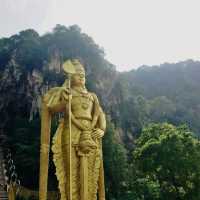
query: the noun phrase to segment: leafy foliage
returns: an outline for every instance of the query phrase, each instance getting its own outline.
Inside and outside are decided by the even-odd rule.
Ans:
[[[105,137],[103,141],[104,158],[105,176],[106,181],[107,185],[106,186],[106,190],[107,198],[111,200],[112,199],[119,199],[124,196],[124,193],[126,193],[127,187],[126,178],[128,174],[128,166],[127,153],[123,145],[118,143],[115,136],[116,132],[116,131],[113,124],[108,120],[108,124],[106,134],[105,132]]]
[[[152,184],[156,190],[156,195],[159,199],[163,200],[172,199],[191,200],[200,198],[200,191],[199,187],[200,181],[200,141],[190,132],[186,126],[181,126],[176,128],[175,126],[165,123],[163,124],[154,124],[150,125],[144,129],[140,137],[136,143],[136,147],[134,151],[134,155],[135,165],[137,169],[139,174],[142,174],[143,180],[145,183]],[[149,200],[149,197],[144,198]],[[143,192],[144,196],[145,194],[144,190]]]

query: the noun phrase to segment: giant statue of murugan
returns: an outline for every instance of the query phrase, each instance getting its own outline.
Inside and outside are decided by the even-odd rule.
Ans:
[[[104,178],[102,152],[102,145],[101,138],[103,137],[106,126],[105,116],[102,110],[97,97],[94,93],[88,92],[85,86],[85,71],[81,63],[77,59],[65,62],[64,69],[65,72],[69,73],[70,80],[69,77],[61,87],[56,87],[51,89],[44,95],[42,105],[41,138],[40,163],[40,175],[39,196],[40,200],[47,200],[47,194],[48,167],[49,159],[51,119],[54,113],[62,112],[64,117],[60,119],[57,130],[53,138],[52,143],[53,158],[56,168],[56,174],[59,184],[61,200],[97,200],[97,193],[99,200],[105,200]]]

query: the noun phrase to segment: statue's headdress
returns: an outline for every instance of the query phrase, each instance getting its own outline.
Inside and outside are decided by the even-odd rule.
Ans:
[[[64,62],[63,67],[64,72],[68,74],[75,74],[84,73],[85,75],[85,70],[83,66],[78,59],[74,59],[72,60],[66,60],[68,61]]]

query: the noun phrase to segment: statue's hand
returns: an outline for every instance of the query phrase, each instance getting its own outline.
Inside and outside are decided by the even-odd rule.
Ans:
[[[92,138],[95,139],[99,139],[103,137],[104,135],[104,131],[100,129],[96,128],[98,129],[94,129],[92,133]]]
[[[69,99],[70,91],[68,88],[64,87],[60,87],[60,95],[64,100],[68,100]]]

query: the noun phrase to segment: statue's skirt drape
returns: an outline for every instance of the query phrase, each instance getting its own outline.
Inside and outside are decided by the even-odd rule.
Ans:
[[[53,139],[52,149],[53,153],[53,157],[54,163],[56,167],[56,174],[59,184],[59,188],[61,196],[61,200],[68,200],[67,194],[69,193],[69,170],[68,172],[69,166],[69,128],[65,119],[61,120],[55,135]],[[97,145],[97,149],[93,149],[89,154],[87,159],[88,173],[88,200],[97,200],[98,181],[99,177],[102,158],[102,152],[100,143],[98,140]],[[78,146],[81,132],[77,127],[72,124],[72,163],[71,162],[72,170],[72,200],[81,200],[80,193],[80,171],[81,173],[80,166],[80,156],[78,151],[80,146]],[[84,119],[84,123],[91,123],[91,121],[85,121]]]

